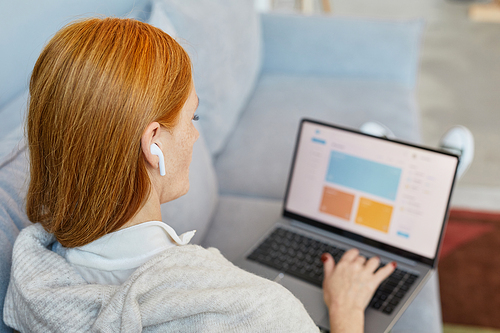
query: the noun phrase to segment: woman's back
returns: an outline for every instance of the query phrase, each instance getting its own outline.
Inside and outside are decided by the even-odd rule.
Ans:
[[[40,332],[44,331],[61,332],[77,331],[130,332],[152,331],[213,332],[318,332],[317,328],[300,302],[286,289],[275,283],[246,272],[236,267],[228,261],[215,249],[206,249],[192,245],[175,247],[165,251],[137,269],[125,283],[119,286],[111,285],[89,284],[62,258],[46,248],[56,240],[38,224],[22,230],[14,248],[12,280],[7,293],[4,319],[6,324],[21,331]]]

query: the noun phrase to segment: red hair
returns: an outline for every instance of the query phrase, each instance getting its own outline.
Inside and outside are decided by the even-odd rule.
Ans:
[[[112,18],[92,18],[70,24],[59,31],[48,43],[37,60],[30,80],[30,97],[27,127],[30,156],[30,183],[27,196],[27,214],[31,221],[41,223],[48,232],[53,233],[64,247],[82,246],[120,228],[138,212],[149,195],[151,185],[141,150],[141,136],[149,123],[156,121],[168,129],[176,125],[180,112],[190,93],[192,82],[191,63],[185,50],[169,36],[157,28],[135,20]]]

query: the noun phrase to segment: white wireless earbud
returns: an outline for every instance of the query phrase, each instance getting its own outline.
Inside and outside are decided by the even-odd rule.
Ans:
[[[165,171],[165,165],[164,156],[161,150],[158,146],[157,144],[151,144],[150,149],[151,153],[159,157],[159,164],[160,174],[161,176],[165,176],[166,172]]]

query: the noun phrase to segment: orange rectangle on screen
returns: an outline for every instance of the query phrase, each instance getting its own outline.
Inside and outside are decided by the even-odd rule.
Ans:
[[[331,187],[325,186],[324,188],[322,200],[320,207],[320,211],[343,219],[348,220],[350,219],[354,200],[354,195],[340,191]]]
[[[366,226],[380,231],[386,233],[388,233],[391,218],[393,209],[393,206],[388,205],[381,203],[362,197],[361,196],[359,203],[358,211],[355,222],[358,224]]]

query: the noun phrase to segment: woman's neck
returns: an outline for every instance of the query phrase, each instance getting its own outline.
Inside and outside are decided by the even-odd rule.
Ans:
[[[159,197],[155,189],[152,189],[148,198],[142,208],[138,211],[136,215],[123,225],[119,230],[123,229],[146,222],[151,221],[161,221],[162,217],[161,216],[161,206]]]

